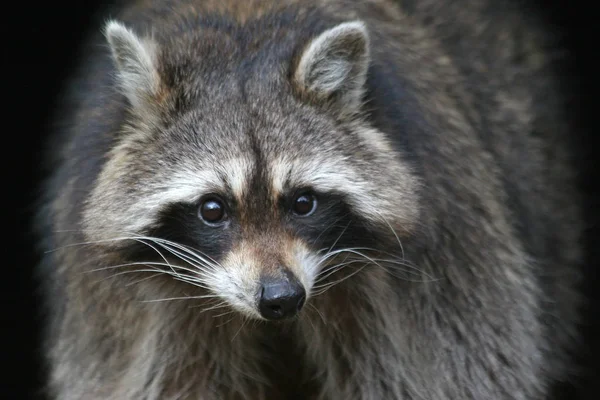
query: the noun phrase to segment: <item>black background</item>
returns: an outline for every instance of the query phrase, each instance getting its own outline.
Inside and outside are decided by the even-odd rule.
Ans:
[[[6,399],[31,399],[41,381],[38,308],[32,272],[36,259],[32,245],[30,216],[34,191],[41,175],[39,164],[42,141],[48,133],[46,129],[54,100],[66,77],[72,73],[78,45],[91,25],[93,15],[102,3],[96,0],[74,2],[45,2],[41,5],[24,1],[4,6],[0,27],[2,34],[0,41],[2,73],[2,119],[0,139],[4,178],[0,183],[4,220],[4,239],[0,241],[1,323],[0,328],[5,335],[0,343],[0,363],[4,366],[0,382],[0,397]],[[597,85],[595,61],[599,40],[591,33],[597,30],[597,18],[587,1],[529,1],[532,12],[542,13],[554,29],[564,32],[571,54],[572,67],[565,74],[579,79],[569,79],[566,83],[579,92],[579,104],[573,104],[578,111],[576,118],[582,129],[575,133],[581,144],[581,158],[585,167],[585,187],[588,195],[587,216],[590,227],[587,238],[588,252],[586,271],[589,294],[597,298],[598,283],[597,272],[599,251],[598,232],[598,189],[599,175],[594,163],[596,157],[595,96]],[[596,302],[588,311],[585,351],[589,375],[580,377],[583,388],[577,397],[567,396],[574,399],[600,398],[598,365],[600,345],[600,329],[597,316],[599,308]]]

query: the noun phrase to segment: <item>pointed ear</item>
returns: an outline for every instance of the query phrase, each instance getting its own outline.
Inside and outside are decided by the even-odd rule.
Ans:
[[[134,109],[145,109],[152,104],[159,94],[161,82],[157,68],[156,54],[157,50],[156,44],[149,40],[138,37],[134,32],[119,22],[112,20],[106,24],[104,34],[109,44],[118,73],[118,78],[123,94],[127,97]]]
[[[369,38],[365,24],[359,20],[340,24],[324,32],[310,42],[300,57],[293,76],[295,84],[301,93],[306,93],[319,99],[333,99],[340,111],[347,113],[355,113],[360,107],[370,58],[369,51]]]

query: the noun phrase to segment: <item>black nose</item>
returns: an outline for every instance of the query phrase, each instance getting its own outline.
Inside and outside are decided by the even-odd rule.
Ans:
[[[275,278],[271,277],[261,279],[261,287],[259,295],[259,312],[265,318],[271,320],[278,320],[293,317],[300,311],[304,304],[306,296],[305,290],[301,283],[291,274],[285,274],[284,276]]]

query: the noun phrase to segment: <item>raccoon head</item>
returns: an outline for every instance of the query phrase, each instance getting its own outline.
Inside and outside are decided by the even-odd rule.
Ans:
[[[370,125],[363,113],[363,95],[370,60],[368,30],[363,22],[351,21],[329,27],[307,38],[290,30],[267,39],[252,41],[252,32],[216,32],[214,27],[152,39],[142,38],[119,22],[110,21],[105,30],[116,70],[118,83],[130,113],[87,202],[83,222],[88,237],[125,253],[123,237],[152,246],[158,261],[164,260],[164,270],[176,279],[205,288],[245,315],[272,321],[296,315],[314,291],[315,283],[340,256],[361,254],[360,248],[390,248],[390,238],[409,234],[417,218],[416,180],[399,153],[393,150],[385,135]]]

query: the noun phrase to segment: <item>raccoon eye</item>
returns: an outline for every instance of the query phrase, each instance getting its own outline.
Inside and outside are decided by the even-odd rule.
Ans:
[[[316,209],[317,203],[316,198],[313,193],[304,193],[300,194],[296,196],[294,200],[292,209],[295,214],[301,216],[306,216],[311,214]]]
[[[201,204],[199,210],[199,215],[202,220],[210,224],[214,224],[222,221],[226,217],[225,208],[222,201],[219,198],[211,197],[204,200]]]

